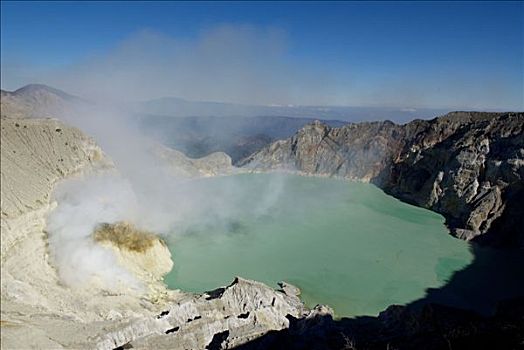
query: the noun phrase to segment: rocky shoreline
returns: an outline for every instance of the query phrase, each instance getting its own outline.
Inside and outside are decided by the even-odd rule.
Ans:
[[[443,215],[453,235],[460,238],[496,246],[524,248],[524,204],[524,113],[455,112],[430,120],[415,120],[401,126],[388,121],[351,124],[337,128],[332,128],[318,121],[304,127],[289,139],[275,142],[242,161],[239,165],[255,171],[285,170],[320,176],[337,177],[374,183],[388,193],[406,202],[435,211]]]

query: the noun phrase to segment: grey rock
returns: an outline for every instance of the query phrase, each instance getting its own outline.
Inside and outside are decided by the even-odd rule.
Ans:
[[[297,287],[293,285],[283,281],[282,281],[278,283],[279,287],[281,287],[282,291],[287,295],[292,296],[299,296],[301,293],[300,289]]]
[[[289,139],[277,141],[240,162],[243,167],[257,171],[284,170],[313,175],[336,177],[372,182],[390,194],[402,200],[440,213],[445,217],[452,234],[462,239],[475,240],[493,245],[524,246],[524,206],[522,206],[524,186],[524,113],[453,112],[432,120],[415,120],[404,125],[398,125],[388,121],[367,123],[350,124],[337,128],[332,128],[317,121],[304,127]]]
[[[136,349],[166,348],[175,349],[201,349],[208,348],[225,349],[234,347],[261,336],[271,330],[280,330],[289,327],[289,317],[301,318],[319,314],[326,315],[333,312],[328,308],[320,306],[311,311],[307,309],[295,294],[275,290],[259,282],[244,279],[237,277],[231,285],[208,292],[171,305],[169,309],[152,318],[143,318],[131,323],[126,327],[105,335],[97,344],[97,349],[111,349],[121,346],[131,346]],[[297,288],[286,284],[290,291],[296,292]]]

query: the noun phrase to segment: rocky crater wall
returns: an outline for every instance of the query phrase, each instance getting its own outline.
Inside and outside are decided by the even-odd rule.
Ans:
[[[257,171],[280,170],[296,171],[306,174],[325,176],[333,176],[374,183],[388,193],[404,201],[433,210],[443,215],[453,235],[463,239],[499,246],[524,247],[524,166],[524,113],[454,112],[432,120],[415,120],[404,125],[398,125],[388,121],[350,124],[337,128],[332,128],[318,121],[304,127],[289,139],[275,142],[242,161],[240,166]]]

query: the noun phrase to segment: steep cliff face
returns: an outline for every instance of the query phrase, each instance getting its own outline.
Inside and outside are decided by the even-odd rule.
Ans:
[[[358,180],[370,181],[379,175],[391,159],[396,156],[403,145],[403,128],[390,122],[378,122],[355,124],[351,124],[338,128],[332,128],[316,120],[299,130],[291,139],[276,142],[249,157],[239,165],[262,170],[282,169],[289,170],[297,170],[304,173],[327,176],[338,176]]]
[[[443,214],[455,235],[466,240],[475,239],[493,244],[524,246],[523,229],[524,201],[524,113],[494,115],[484,114],[474,115],[464,119],[462,114],[452,114],[441,120],[432,121],[427,131],[419,133],[414,140],[408,140],[411,150],[404,150],[400,158],[393,163],[387,182],[383,184],[385,190],[401,199],[409,201]]]
[[[84,135],[80,130],[65,125],[55,119],[21,119],[1,118],[1,201],[2,239],[1,246],[2,258],[7,250],[11,249],[11,238],[15,244],[20,238],[11,237],[8,233],[15,235],[22,235],[20,231],[9,229],[8,224],[15,221],[21,216],[30,215],[34,212],[48,208],[50,204],[50,194],[56,182],[66,177],[82,171],[92,170],[96,168],[111,167],[111,163],[92,139]]]
[[[86,136],[79,130],[52,119],[21,119],[1,118],[1,125],[1,270],[1,319],[9,327],[2,327],[1,348],[61,348],[68,342],[76,343],[77,347],[82,347],[79,342],[83,336],[75,336],[86,322],[105,320],[117,304],[129,306],[130,315],[140,308],[133,306],[137,297],[122,298],[114,304],[100,298],[101,291],[91,289],[73,292],[61,283],[49,254],[47,238],[45,231],[47,215],[55,205],[50,195],[56,183],[66,177],[110,167],[111,163],[92,139]],[[99,333],[103,327],[101,322],[99,326],[93,326],[87,333]],[[53,329],[61,329],[61,335],[53,334]]]
[[[523,220],[524,212],[524,166],[524,113],[501,113],[456,112],[428,121],[416,120],[404,125],[397,125],[389,121],[369,123],[351,124],[338,128],[331,128],[319,122],[305,126],[289,139],[275,142],[241,162],[244,167],[261,171],[280,169],[325,176],[334,176],[375,183],[389,193],[403,200],[435,211],[444,215],[453,234],[463,239],[476,240],[494,245],[524,246]]]

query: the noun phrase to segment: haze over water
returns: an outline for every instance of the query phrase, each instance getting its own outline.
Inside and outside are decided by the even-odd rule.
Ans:
[[[235,276],[259,280],[275,288],[278,281],[284,280],[301,288],[303,299],[310,308],[318,303],[331,305],[338,316],[374,315],[392,304],[404,304],[424,296],[426,288],[443,286],[454,272],[468,265],[472,259],[468,244],[449,235],[443,223],[444,219],[438,214],[403,203],[385,194],[373,185],[330,179],[271,174],[250,174],[200,180],[204,198],[221,198],[228,203],[227,215],[215,220],[207,218],[187,217],[169,243],[176,264],[165,280],[170,288],[201,292],[229,284]]]

